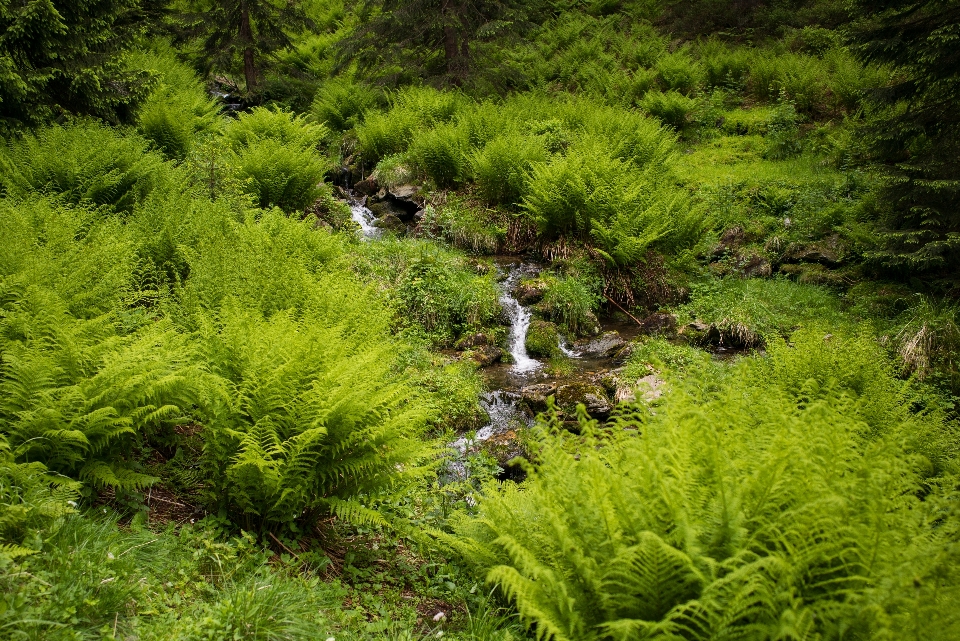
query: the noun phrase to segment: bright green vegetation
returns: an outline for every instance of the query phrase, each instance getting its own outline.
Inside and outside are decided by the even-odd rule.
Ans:
[[[958,1],[670,0],[535,1],[341,0],[31,0],[0,4],[0,523],[0,637],[16,639],[452,639],[461,641],[699,639],[800,640],[954,639],[960,636],[960,303]],[[564,386],[529,431],[516,420],[484,445],[468,441],[486,424],[484,367],[504,358],[509,329],[500,303],[507,262],[536,262],[510,292],[534,313],[525,346],[545,367],[528,381]],[[609,321],[643,325],[630,345],[598,339],[607,366],[563,355],[559,342],[595,337]],[[361,238],[348,201],[363,193],[372,212],[392,219],[378,238]]]

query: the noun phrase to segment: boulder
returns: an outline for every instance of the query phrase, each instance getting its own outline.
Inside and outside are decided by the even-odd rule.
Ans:
[[[495,342],[490,335],[483,333],[475,333],[463,337],[457,342],[456,347],[459,349],[469,349],[480,346],[492,345]]]
[[[378,183],[375,177],[372,175],[353,184],[354,191],[363,195],[370,196],[377,194],[380,188]]]
[[[397,200],[411,200],[418,193],[418,189],[416,186],[407,184],[408,185],[403,185],[393,188],[388,191],[389,196]]]
[[[540,280],[530,281],[525,281],[521,280],[514,288],[512,292],[513,297],[522,305],[526,306],[539,303],[543,298],[547,288],[546,283]]]
[[[534,413],[544,411],[547,406],[547,398],[557,392],[557,385],[554,383],[542,383],[526,386],[521,389],[521,397],[523,401]]]
[[[577,341],[574,345],[576,350],[584,357],[592,357],[596,358],[613,357],[627,345],[626,341],[615,331],[607,331],[598,337],[593,339]]]
[[[500,348],[493,345],[481,345],[474,348],[470,351],[470,358],[480,366],[483,367],[489,366],[501,360],[503,356],[503,352]]]
[[[382,229],[386,229],[394,231],[404,231],[406,228],[406,224],[398,217],[390,212],[376,219],[374,226]]]
[[[551,322],[539,320],[535,320],[530,323],[525,342],[526,349],[530,356],[552,358],[560,355],[559,343],[560,339],[559,333],[557,327]]]
[[[677,323],[677,318],[673,314],[657,312],[648,316],[641,321],[641,328],[644,333],[649,334],[671,334],[676,331]]]
[[[609,417],[612,407],[603,388],[595,383],[584,381],[575,381],[557,386],[555,397],[557,405],[564,414],[571,417],[575,415],[577,404],[583,404],[592,418],[603,420]]]

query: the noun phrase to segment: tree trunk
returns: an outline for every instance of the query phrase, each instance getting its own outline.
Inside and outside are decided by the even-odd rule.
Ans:
[[[243,53],[244,67],[244,71],[247,93],[252,94],[256,88],[257,82],[257,75],[255,63],[255,56],[252,29],[250,21],[249,10],[244,2],[244,4],[241,10],[240,39],[244,46]]]
[[[453,16],[455,13],[455,9],[451,7],[449,1],[443,1],[441,8],[443,31],[443,42],[446,70],[454,85],[459,85],[461,81],[462,70],[460,48],[458,45],[458,35]],[[466,41],[463,46],[466,47]]]

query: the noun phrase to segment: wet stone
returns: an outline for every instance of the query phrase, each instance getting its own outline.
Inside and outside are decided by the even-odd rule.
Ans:
[[[489,366],[501,360],[503,352],[500,348],[492,345],[482,345],[474,347],[470,352],[470,358],[480,366],[483,367]]]
[[[621,337],[617,331],[607,331],[595,339],[576,341],[575,346],[582,356],[591,357],[613,357],[622,349],[627,346],[627,342]]]

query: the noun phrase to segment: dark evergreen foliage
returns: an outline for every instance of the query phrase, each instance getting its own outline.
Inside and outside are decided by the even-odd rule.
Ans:
[[[513,31],[525,24],[524,15],[533,8],[515,0],[364,0],[361,11],[364,23],[340,45],[342,63],[354,59],[365,72],[379,69],[381,76],[395,80],[406,75],[440,78],[454,85],[460,85],[472,71],[474,53],[471,47],[479,40]]]
[[[887,171],[886,182],[881,193],[886,231],[884,248],[875,255],[885,264],[900,269],[903,274],[955,275],[960,262],[960,3],[956,0],[899,0],[861,1],[855,7],[868,16],[859,23],[855,35],[860,45],[859,50],[865,60],[893,65],[898,72],[895,82],[871,92],[870,99],[873,108],[868,151],[874,160],[882,162]]]
[[[207,71],[230,71],[239,63],[242,67],[248,95],[256,93],[262,76],[264,59],[293,44],[289,33],[309,27],[310,22],[304,13],[298,0],[199,0],[191,3],[191,10],[179,16],[181,21],[186,25],[185,33],[202,38],[202,58]]]
[[[152,78],[147,73],[125,68],[121,59],[123,50],[128,47],[146,23],[145,17],[153,10],[154,0],[1,0],[0,5],[0,131],[9,131],[56,118],[68,113],[94,116],[112,122],[126,121],[150,88]]]

